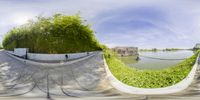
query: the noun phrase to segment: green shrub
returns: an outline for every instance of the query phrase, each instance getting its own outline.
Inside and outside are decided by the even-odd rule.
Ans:
[[[3,48],[0,44],[0,49],[4,49]]]
[[[196,60],[198,53],[198,52],[191,57],[176,65],[165,69],[159,70],[141,70],[134,68],[129,67],[127,66],[122,62],[118,59],[116,57],[112,52],[107,49],[104,51],[105,58],[106,60],[110,70],[115,77],[120,81],[128,85],[136,87],[145,88],[158,88],[170,86],[175,84],[179,82],[185,78],[191,70]]]
[[[49,18],[41,17],[37,17],[37,21],[30,21],[27,24],[14,28],[10,31],[8,33],[5,37],[3,41],[3,47],[7,50],[12,50],[15,48],[29,48],[30,53],[31,52],[44,53],[64,53],[81,52],[90,51],[101,50],[101,46],[95,37],[94,33],[91,29],[89,25],[85,23],[85,19],[84,21],[79,15],[69,16],[67,16],[59,14],[56,14],[52,17],[47,17]]]

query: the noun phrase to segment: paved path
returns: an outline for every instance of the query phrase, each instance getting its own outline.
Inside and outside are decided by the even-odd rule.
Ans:
[[[96,97],[108,96],[119,95],[119,91],[116,91],[107,81],[104,67],[103,62],[103,57],[101,53],[99,52],[93,56],[87,59],[80,61],[76,63],[70,64],[64,66],[54,67],[54,68],[46,66],[47,67],[41,66],[36,66],[28,65],[9,56],[2,51],[0,51],[0,97],[20,96],[27,97],[36,97],[40,96],[45,98],[48,92],[48,90],[51,97],[56,96],[79,97],[83,97],[98,96]]]
[[[56,99],[61,99],[80,100],[84,99],[91,100],[97,99],[98,100],[103,100],[107,99],[112,100],[116,99],[147,100],[147,99],[152,100],[156,99],[158,100],[162,99],[166,100],[177,99],[183,100],[181,99],[200,99],[200,74],[199,76],[200,71],[196,74],[195,80],[189,88],[184,91],[175,94],[154,96],[150,95],[149,96],[141,95],[131,95],[122,93],[114,89],[109,83],[106,77],[105,69],[103,63],[103,57],[100,52],[93,56],[87,59],[71,64],[54,68],[46,66],[47,67],[41,66],[36,66],[28,65],[9,56],[2,51],[0,51],[0,99],[9,99],[13,100],[20,99],[32,99],[36,98],[39,100],[43,100],[46,98],[48,91],[51,98]]]

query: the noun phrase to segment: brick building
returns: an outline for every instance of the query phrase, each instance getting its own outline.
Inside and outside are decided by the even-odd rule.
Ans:
[[[121,56],[133,56],[138,55],[138,48],[136,47],[114,47],[116,48],[112,48],[112,52],[113,51],[120,55]]]

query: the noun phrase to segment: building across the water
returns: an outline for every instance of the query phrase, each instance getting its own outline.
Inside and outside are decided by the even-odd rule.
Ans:
[[[200,43],[197,43],[193,49],[193,50],[197,50],[200,49]]]
[[[116,52],[118,55],[123,56],[133,56],[138,55],[138,48],[136,47],[114,47],[116,48],[112,48],[112,51]]]

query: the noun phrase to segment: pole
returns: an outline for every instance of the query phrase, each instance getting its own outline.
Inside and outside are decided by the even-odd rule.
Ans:
[[[63,85],[63,71],[61,74],[61,88]]]
[[[47,73],[47,98],[50,99],[49,86],[49,73]]]

